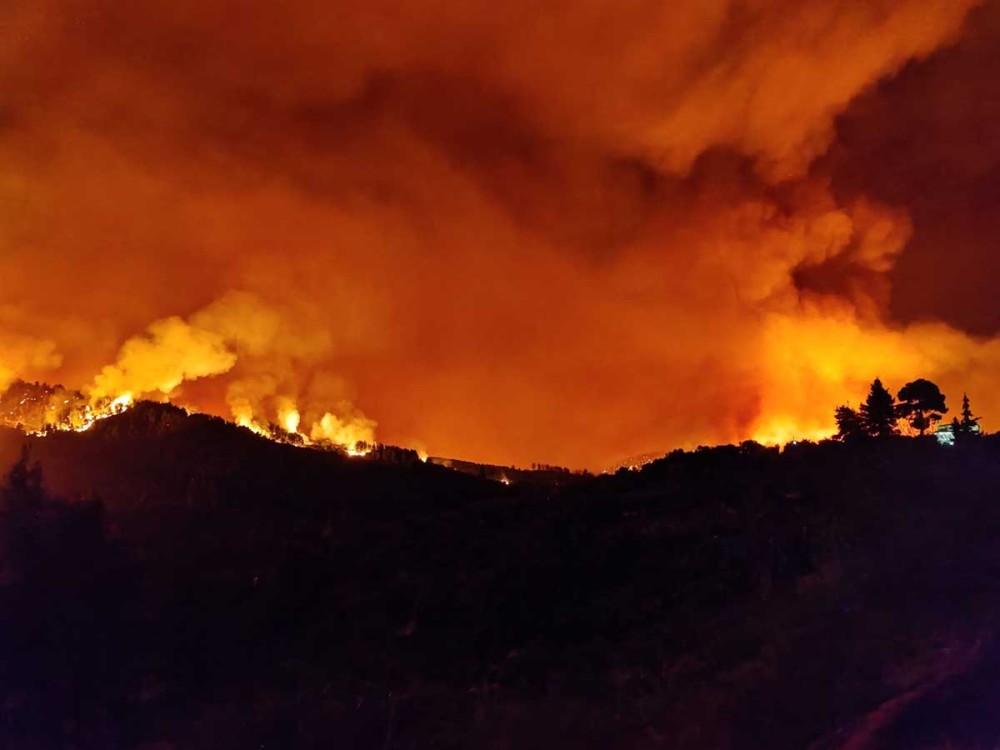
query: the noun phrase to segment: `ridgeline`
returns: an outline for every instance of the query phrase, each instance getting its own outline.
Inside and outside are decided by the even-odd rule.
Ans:
[[[977,436],[943,448],[932,438],[890,438],[853,443],[796,444],[781,451],[750,444],[677,452],[635,471],[556,482],[501,483],[421,462],[386,463],[275,444],[224,422],[142,403],[83,432],[27,437],[13,430],[0,432],[0,459],[10,470],[0,508],[0,745],[13,748],[516,748],[981,748],[1000,743],[993,698],[1000,689],[1000,506],[1000,437]]]

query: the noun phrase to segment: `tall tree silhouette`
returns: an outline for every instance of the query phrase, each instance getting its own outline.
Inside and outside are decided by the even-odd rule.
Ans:
[[[866,433],[874,437],[885,437],[898,434],[895,399],[883,385],[880,379],[876,378],[873,382],[865,402],[860,409],[860,413]]]
[[[981,417],[973,416],[968,395],[963,393],[962,411],[961,409],[962,418],[955,417],[952,421],[952,431],[956,440],[966,436],[972,436],[977,435],[980,431],[979,421]]]
[[[922,435],[935,423],[941,420],[944,413],[948,411],[944,396],[937,385],[927,379],[918,379],[903,386],[898,393],[899,403],[897,407],[897,413]]]

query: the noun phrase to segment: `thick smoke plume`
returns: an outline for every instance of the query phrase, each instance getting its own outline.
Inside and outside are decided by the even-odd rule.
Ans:
[[[236,418],[292,425],[305,434],[345,442],[362,434],[402,444],[420,441],[434,454],[525,464],[535,461],[598,467],[624,455],[704,442],[822,435],[832,430],[832,407],[860,395],[875,374],[897,387],[913,376],[934,378],[953,395],[967,389],[987,418],[1000,413],[1000,397],[993,397],[1000,345],[934,322],[895,324],[888,315],[893,270],[914,232],[908,208],[869,194],[861,180],[844,189],[825,156],[836,150],[838,116],[901,71],[959,43],[974,0],[584,0],[575,2],[378,0],[119,3],[111,0],[9,0],[0,14],[0,386],[17,376],[65,382],[96,397],[152,396]]]

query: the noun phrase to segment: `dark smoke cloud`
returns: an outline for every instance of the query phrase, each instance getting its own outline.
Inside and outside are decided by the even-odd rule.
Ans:
[[[923,64],[911,64],[894,79],[860,97],[839,121],[839,139],[823,166],[834,175],[837,191],[848,195],[863,192],[885,202],[906,208],[915,226],[914,236],[893,272],[893,313],[903,320],[936,317],[984,336],[1000,332],[1000,307],[992,302],[1000,285],[1000,257],[995,250],[1000,231],[1000,214],[996,209],[1000,196],[1000,100],[995,73],[1000,62],[1000,3],[990,2],[977,9],[971,16],[959,44],[943,49]]]

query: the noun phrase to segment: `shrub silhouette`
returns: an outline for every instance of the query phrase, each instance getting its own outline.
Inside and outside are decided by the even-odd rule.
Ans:
[[[845,442],[858,440],[867,436],[866,425],[863,416],[847,405],[838,406],[835,412],[835,419],[837,424],[838,430],[836,437],[837,439]]]

